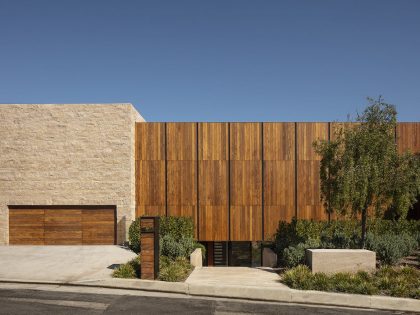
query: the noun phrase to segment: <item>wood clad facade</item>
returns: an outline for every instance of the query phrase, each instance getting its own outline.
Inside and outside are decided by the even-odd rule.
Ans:
[[[143,123],[136,125],[136,138],[135,152],[136,174],[136,216],[151,215],[166,215],[166,130],[166,123]]]
[[[279,220],[285,220],[290,221],[295,215],[296,208],[295,205],[295,166],[296,162],[295,153],[295,123],[263,123],[263,154],[264,184],[263,188],[264,210],[264,239],[270,239],[276,231]]]
[[[231,123],[230,126],[230,240],[235,241],[253,241],[262,239],[262,123]]]
[[[313,147],[313,142],[319,140],[329,140],[329,123],[297,123],[296,131],[297,179],[296,191],[297,197],[297,218],[302,219],[309,219],[324,220],[328,218],[320,199],[320,179],[319,175],[320,161],[321,157],[316,153]]]
[[[197,141],[197,123],[166,123],[166,134],[167,176],[166,182],[167,200],[167,216],[188,216],[193,218],[197,234]]]
[[[397,124],[396,133],[396,138],[399,152],[402,153],[407,151],[411,151],[413,153],[420,153],[420,122],[413,123],[401,123]]]
[[[197,238],[202,241],[254,241],[270,239],[276,231],[279,220],[290,220],[294,217],[326,221],[328,217],[320,199],[320,189],[319,168],[320,158],[313,149],[313,141],[333,139],[335,130],[353,126],[347,123],[293,123],[138,123],[136,124],[136,215],[163,215],[190,216],[195,220]],[[401,152],[409,149],[413,152],[420,152],[420,123],[399,123],[396,130],[396,138],[398,147]],[[37,221],[35,212],[31,220]],[[32,233],[42,233],[35,229]]]
[[[116,243],[115,235],[116,231],[115,207],[75,207],[65,206],[61,207],[21,206],[23,207],[15,206],[9,208],[9,244],[14,245],[111,245]]]
[[[199,223],[198,227],[199,235],[199,239],[205,241],[222,241],[229,238],[229,171],[229,125],[226,123],[199,123],[198,128],[198,175]]]

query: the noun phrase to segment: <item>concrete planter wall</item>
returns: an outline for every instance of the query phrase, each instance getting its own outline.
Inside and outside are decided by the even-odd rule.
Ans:
[[[306,260],[313,273],[321,272],[323,273],[332,274],[342,272],[346,272],[355,273],[359,271],[373,272],[376,268],[376,253],[372,251],[360,249],[306,249]]]
[[[201,248],[196,248],[190,256],[190,262],[192,266],[197,267],[202,267],[202,263],[203,259],[202,252]]]

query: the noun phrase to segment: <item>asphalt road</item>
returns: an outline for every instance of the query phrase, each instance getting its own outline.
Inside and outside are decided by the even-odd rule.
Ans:
[[[40,290],[12,288],[6,289],[0,287],[0,314],[52,314],[56,315],[63,314],[342,314],[404,314],[400,312],[390,312],[382,311],[310,306],[306,306],[295,304],[268,303],[237,300],[206,298],[200,298],[167,294],[156,294],[152,295],[145,293],[144,297],[138,292],[137,296],[125,295],[123,291],[116,294],[106,294],[106,289],[98,289],[102,294],[95,294],[83,292],[63,292]]]

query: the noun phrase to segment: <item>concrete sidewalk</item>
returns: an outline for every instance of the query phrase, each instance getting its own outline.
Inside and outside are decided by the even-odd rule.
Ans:
[[[324,305],[346,307],[419,312],[420,308],[420,300],[388,297],[323,292],[319,291],[307,291],[291,289],[277,282],[278,276],[270,272],[258,269],[242,270],[235,271],[236,267],[221,269],[220,275],[224,275],[213,281],[210,275],[218,274],[217,268],[196,268],[186,282],[175,283],[158,281],[131,279],[118,279],[112,278],[88,281],[84,280],[65,283],[58,281],[13,281],[13,279],[0,279],[0,282],[7,282],[49,284],[119,289],[140,290],[145,291],[175,293],[196,296],[200,296],[245,299],[257,301],[267,301],[291,303]],[[240,279],[238,273],[254,273],[263,277],[262,281],[257,281],[251,279],[245,280],[247,276],[244,277],[243,284],[237,283]],[[203,277],[208,277],[206,283]],[[202,283],[198,280],[202,277]]]
[[[290,289],[287,286],[281,283],[279,275],[271,268],[260,268],[238,267],[201,267],[194,270],[186,281],[187,284],[191,284],[222,285],[236,285],[266,288],[268,287]]]

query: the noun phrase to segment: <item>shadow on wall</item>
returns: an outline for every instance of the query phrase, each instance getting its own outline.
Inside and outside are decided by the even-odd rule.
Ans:
[[[127,243],[126,234],[127,227],[126,226],[126,216],[124,216],[120,218],[121,219],[117,222],[116,231],[116,243],[121,245],[122,244]]]

